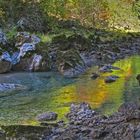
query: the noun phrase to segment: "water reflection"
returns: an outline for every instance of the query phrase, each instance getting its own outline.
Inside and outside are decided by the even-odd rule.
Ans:
[[[114,71],[111,73],[102,74],[99,79],[93,80],[90,78],[91,74],[97,70],[97,67],[93,67],[85,73],[79,77],[75,79],[65,78],[57,73],[19,73],[3,75],[0,76],[0,82],[8,82],[26,85],[30,88],[25,91],[18,91],[18,93],[6,93],[6,96],[0,98],[0,124],[13,124],[18,123],[27,124],[37,124],[34,120],[35,116],[38,114],[49,110],[54,111],[59,113],[60,119],[68,111],[69,105],[73,102],[87,102],[95,109],[97,109],[103,113],[109,114],[117,110],[120,105],[124,102],[131,101],[138,101],[140,96],[139,91],[140,93],[140,88],[137,81],[135,77],[140,71],[140,56],[134,56],[117,62],[114,65],[121,68],[121,70]],[[109,84],[104,84],[104,78],[110,74],[117,75],[120,77],[116,82]],[[1,95],[4,93],[0,93]]]

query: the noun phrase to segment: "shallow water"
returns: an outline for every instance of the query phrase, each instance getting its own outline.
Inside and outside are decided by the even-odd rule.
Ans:
[[[139,102],[140,94],[140,87],[135,77],[140,71],[140,56],[133,56],[117,62],[113,65],[121,68],[121,70],[117,70],[110,73],[102,74],[100,78],[93,80],[90,78],[92,73],[93,72],[97,71],[98,67],[93,67],[88,70],[82,75],[76,78],[71,79],[69,78],[65,78],[57,73],[18,73],[4,74],[0,75],[0,83],[5,82],[12,83],[21,84],[28,87],[27,90],[22,91],[4,92],[0,93],[0,125],[21,124],[29,124],[36,125],[35,116],[38,114],[48,111],[56,111],[59,115],[59,119],[62,119],[62,116],[68,112],[70,104],[74,102],[86,102],[90,104],[94,108],[101,112],[106,114],[110,114],[116,111],[121,104],[128,101],[134,101]],[[121,77],[115,82],[110,84],[104,84],[104,78],[108,75],[117,75]]]

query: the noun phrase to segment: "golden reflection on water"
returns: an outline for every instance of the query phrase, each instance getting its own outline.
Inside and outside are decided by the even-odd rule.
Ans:
[[[94,109],[96,109],[100,108],[101,111],[106,114],[109,114],[117,110],[121,103],[122,105],[123,101],[123,93],[126,80],[132,75],[132,64],[131,57],[130,59],[126,59],[117,62],[113,65],[121,68],[121,70],[116,70],[111,73],[101,74],[100,78],[93,80],[90,78],[91,74],[97,70],[97,68],[94,68],[94,67],[88,70],[84,75],[80,76],[78,82],[61,88],[57,90],[57,95],[59,95],[52,98],[54,99],[51,99],[59,102],[59,104],[64,104],[68,105],[73,102],[86,102],[90,104]],[[105,76],[109,76],[107,75],[117,75],[120,77],[116,82],[109,84],[105,84],[104,80]],[[61,114],[65,113],[62,110]]]

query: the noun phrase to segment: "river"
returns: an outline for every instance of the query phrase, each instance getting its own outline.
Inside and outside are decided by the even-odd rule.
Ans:
[[[72,103],[85,102],[89,103],[94,109],[99,111],[104,114],[110,114],[116,111],[120,105],[125,102],[132,101],[138,102],[140,97],[140,87],[136,79],[136,75],[140,73],[140,56],[132,56],[116,62],[113,65],[121,68],[121,70],[116,70],[111,73],[106,73],[102,74],[99,78],[95,80],[91,79],[92,73],[97,71],[98,67],[94,66],[89,69],[83,74],[75,78],[68,78],[64,77],[58,73],[47,72],[39,73],[18,73],[0,74],[0,83],[12,83],[21,84],[28,87],[27,90],[21,90],[9,92],[0,92],[0,124],[3,125],[20,124],[24,124],[37,125],[38,123],[35,119],[36,115],[48,111],[53,111],[59,113],[59,119],[63,119],[64,115],[68,112],[70,104]],[[116,82],[108,84],[104,83],[104,78],[109,75],[116,75],[120,77]]]

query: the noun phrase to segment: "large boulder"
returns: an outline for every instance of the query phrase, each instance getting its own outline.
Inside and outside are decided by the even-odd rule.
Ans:
[[[66,76],[74,76],[78,74],[83,72],[85,68],[85,66],[84,62],[81,57],[79,52],[77,50],[73,49],[68,49],[70,50],[62,51],[57,51],[57,56],[56,65],[59,72]]]
[[[15,45],[12,51],[9,52],[5,45],[7,42],[5,35],[5,34],[0,32],[0,69],[0,73],[4,73],[10,71],[12,66],[12,70],[17,71],[46,71],[50,68],[48,68],[49,63],[48,61],[46,51],[44,55],[44,52],[41,48],[41,51],[38,51],[41,47],[42,44],[40,38],[33,34],[31,34],[27,32],[19,32],[15,38]]]
[[[1,47],[0,45],[0,53],[1,51],[0,58],[2,60],[8,61],[10,62],[14,65],[20,62],[21,58],[25,57],[27,54],[28,53],[29,53],[36,50],[36,45],[40,43],[41,39],[36,36],[26,32],[19,32],[16,37],[16,40],[14,49],[12,48],[13,50],[9,52],[8,49],[7,47],[6,49],[6,45]],[[5,42],[0,42],[1,44]]]
[[[13,65],[12,70],[17,71],[29,71],[33,72],[42,71],[48,71],[49,67],[48,69],[48,62],[44,60],[42,56],[37,54],[35,54],[29,57],[26,57],[21,59],[20,62],[15,65]]]
[[[21,59],[22,58],[26,56],[27,54],[28,53],[29,53],[36,50],[36,45],[40,43],[41,40],[37,36],[29,34],[30,33],[24,32],[19,32],[16,37],[16,42],[15,47],[19,48],[18,49],[18,51],[13,54],[12,59],[12,63],[15,64],[19,63]]]

